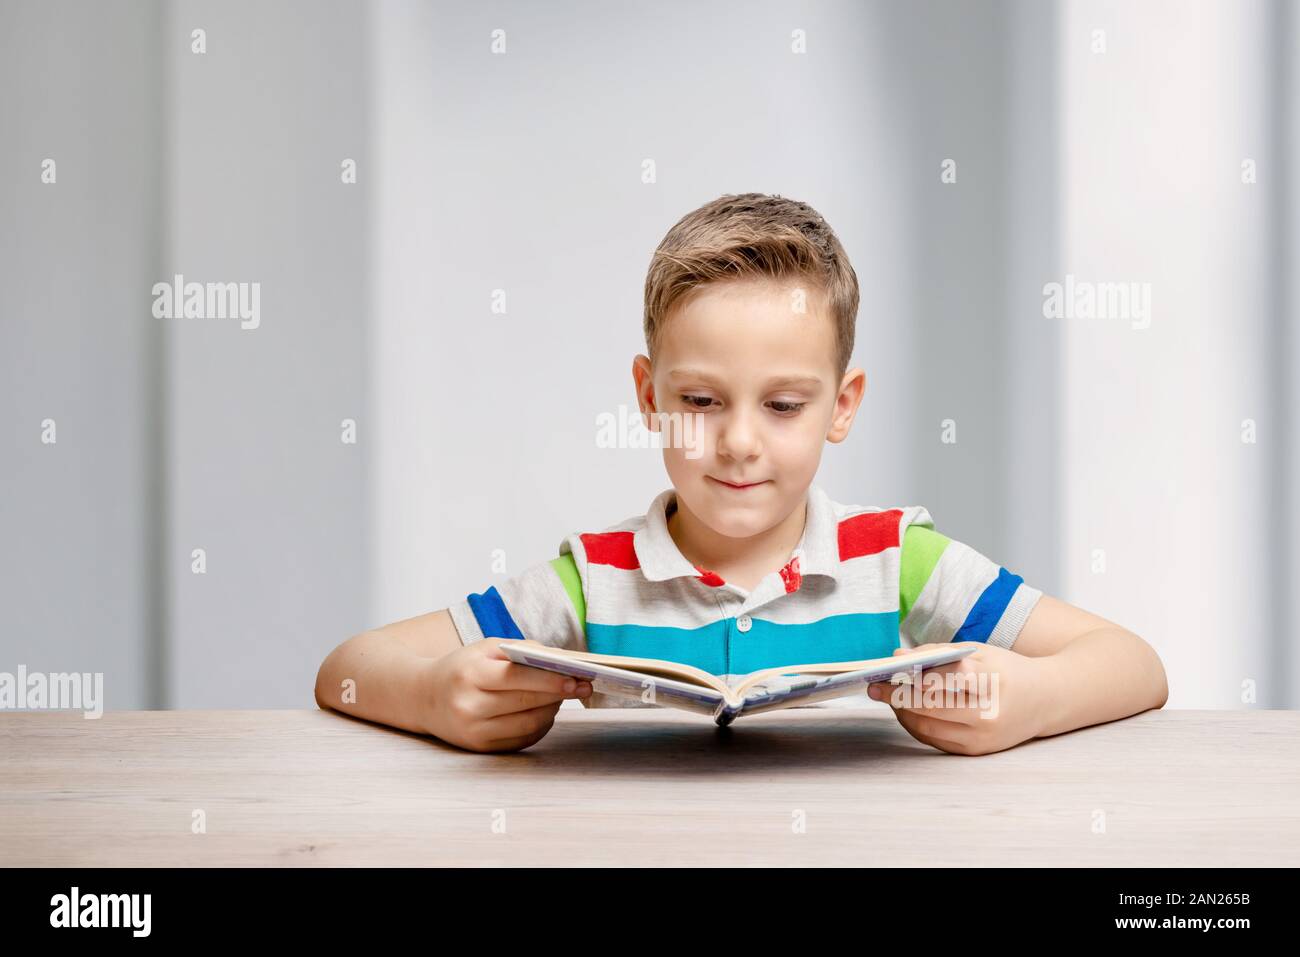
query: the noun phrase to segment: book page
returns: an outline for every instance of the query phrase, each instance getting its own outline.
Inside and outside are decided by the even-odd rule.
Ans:
[[[878,660],[875,665],[860,670],[821,675],[814,674],[796,675],[769,674],[773,671],[793,671],[799,668],[771,669],[756,673],[745,685],[745,700],[740,715],[747,715],[846,696],[865,693],[869,684],[890,679],[897,673],[909,674],[918,666],[922,670],[955,661],[977,650],[977,646],[967,643],[944,646],[922,656],[907,655]]]
[[[603,666],[660,679],[670,679],[678,682],[705,687],[724,694],[728,685],[718,677],[693,666],[667,660],[603,654],[555,648],[529,639],[519,639],[502,643],[501,648],[530,647],[538,657],[550,660],[565,660]]]
[[[619,698],[635,700],[645,705],[667,707],[713,715],[722,704],[723,694],[718,690],[659,674],[651,674],[619,668],[570,654],[556,653],[560,651],[532,642],[517,640],[501,643],[500,647],[509,658],[517,663],[590,681],[594,692]]]
[[[957,645],[945,644],[910,651],[905,654],[855,661],[806,664],[794,664],[755,671],[736,689],[743,695],[759,684],[793,675],[805,677],[817,675],[832,675],[866,671],[890,674],[908,671],[919,665],[922,669],[957,660],[975,650],[968,642]]]

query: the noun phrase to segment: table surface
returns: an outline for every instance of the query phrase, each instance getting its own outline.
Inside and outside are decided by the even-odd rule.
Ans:
[[[883,704],[856,709],[802,708],[749,716],[722,730],[700,716],[661,709],[561,709],[551,733],[523,753],[480,754],[327,710],[106,712],[97,720],[74,713],[0,713],[0,863],[11,865],[143,866],[148,865],[776,865],[1247,866],[1300,864],[1300,711],[1155,711],[981,756],[947,755],[912,739]]]

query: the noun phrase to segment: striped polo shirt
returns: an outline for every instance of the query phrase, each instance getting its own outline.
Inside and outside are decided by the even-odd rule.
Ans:
[[[815,484],[808,489],[805,531],[789,561],[748,591],[685,559],[668,532],[667,520],[677,506],[674,488],[660,493],[646,512],[599,532],[573,533],[560,542],[558,555],[448,607],[463,644],[485,638],[529,638],[550,646],[606,654],[666,659],[691,665],[735,683],[753,671],[776,666],[887,657],[897,648],[938,642],[977,641],[1010,649],[1042,592],[970,547],[937,532],[925,507],[881,508],[837,503]],[[594,693],[589,707],[644,707],[641,702]]]

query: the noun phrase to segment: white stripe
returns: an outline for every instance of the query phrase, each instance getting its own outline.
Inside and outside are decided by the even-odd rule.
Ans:
[[[951,641],[984,590],[998,577],[999,565],[957,540],[949,541],[900,630],[914,645]]]
[[[1030,614],[1043,593],[1022,581],[1018,586],[1002,616],[988,639],[988,644],[1010,649],[1012,648]]]
[[[523,636],[549,646],[577,650],[586,650],[577,614],[558,574],[548,561],[535,564],[516,576],[496,585],[504,605]],[[463,599],[448,608],[464,645],[483,638],[484,634],[467,600]],[[491,585],[482,588],[485,593]]]
[[[467,645],[472,642],[482,640],[484,636],[466,598],[451,604],[448,608],[463,645]]]
[[[627,570],[605,565],[589,565],[587,621],[610,624],[625,623],[654,627],[699,628],[743,612],[779,624],[810,624],[835,615],[885,613],[898,611],[899,548],[894,548],[844,564],[839,581],[815,575],[805,578],[796,592],[777,591],[775,597],[762,605],[746,608],[749,601],[731,589],[710,587],[689,576],[658,582],[647,581],[638,570]]]

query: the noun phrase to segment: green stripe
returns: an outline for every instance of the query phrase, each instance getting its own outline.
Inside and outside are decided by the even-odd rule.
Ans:
[[[905,531],[900,558],[900,573],[899,618],[900,624],[905,621],[912,607],[924,588],[950,539],[929,527],[918,525],[909,525]]]
[[[586,631],[586,606],[580,578],[575,562],[570,552],[550,561],[560,579],[574,607],[585,637]]]

